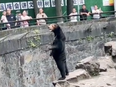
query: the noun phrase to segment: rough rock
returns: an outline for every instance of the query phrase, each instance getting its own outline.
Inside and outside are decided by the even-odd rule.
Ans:
[[[102,57],[98,58],[98,61],[100,65],[100,71],[107,71],[108,68],[114,68],[114,63],[111,57],[112,56],[104,56],[106,57]]]
[[[83,69],[87,71],[91,76],[99,75],[100,68],[99,70],[100,65],[93,56],[89,57],[88,57],[84,59],[77,63],[76,67],[74,68],[79,69]]]
[[[116,70],[116,63],[114,63],[114,66]]]
[[[105,43],[105,47],[109,47],[109,49],[110,51],[108,52],[112,51],[111,55],[114,56],[116,55],[116,41],[112,41]],[[111,47],[111,48],[110,49],[110,47]]]
[[[114,62],[116,62],[116,41],[112,41],[105,43],[104,49],[105,47],[105,52],[106,54],[110,54],[111,55]]]

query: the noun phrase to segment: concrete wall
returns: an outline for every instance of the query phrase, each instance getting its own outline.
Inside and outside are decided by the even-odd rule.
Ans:
[[[35,26],[27,29],[19,29],[4,31],[0,32],[1,36],[0,37],[0,81],[1,84],[0,87],[53,87],[52,85],[52,81],[57,80],[60,75],[58,70],[53,59],[49,56],[49,52],[45,51],[47,44],[51,43],[53,39],[53,35],[47,28],[47,26],[41,26],[39,27]],[[98,56],[104,55],[103,49],[104,47],[104,43],[108,41],[115,40],[116,34],[116,23],[115,19],[109,21],[108,19],[101,19],[103,20],[95,21],[89,21],[74,23],[70,23],[60,24],[61,28],[62,27],[67,39],[66,46],[67,59],[68,67],[70,71],[73,71],[76,63],[80,60],[89,56],[95,55],[97,59],[97,55]]]

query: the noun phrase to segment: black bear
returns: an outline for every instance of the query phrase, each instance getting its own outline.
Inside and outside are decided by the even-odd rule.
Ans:
[[[62,30],[58,24],[51,24],[47,27],[51,30],[50,31],[54,33],[54,36],[55,38],[51,46],[50,48],[49,46],[49,50],[51,50],[50,56],[54,56],[53,57],[60,72],[62,77],[58,79],[61,80],[63,80],[67,77],[65,76],[69,74],[66,62],[66,58],[65,47],[65,41],[66,39],[64,34]]]

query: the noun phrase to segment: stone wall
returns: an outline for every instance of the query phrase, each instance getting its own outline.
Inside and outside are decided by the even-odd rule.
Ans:
[[[45,51],[48,44],[52,42],[53,38],[53,34],[51,34],[47,28],[47,26],[36,26],[25,29],[21,29],[9,30],[0,32],[1,36],[0,37],[0,81],[1,84],[0,87],[53,87],[52,82],[53,81],[57,79],[60,75],[58,70],[53,59],[49,56],[49,52]],[[104,20],[94,21],[89,21],[74,23],[70,23],[60,24],[65,34],[67,39],[66,44],[66,50],[68,67],[70,71],[73,71],[77,62],[82,59],[92,55],[96,56],[100,56],[104,55],[104,50],[103,52],[104,44],[104,43],[112,40],[116,40],[115,37],[116,37],[115,32],[116,34],[116,23],[115,19],[108,22],[110,20],[106,19],[102,19]],[[31,43],[31,44],[28,43],[32,42]]]

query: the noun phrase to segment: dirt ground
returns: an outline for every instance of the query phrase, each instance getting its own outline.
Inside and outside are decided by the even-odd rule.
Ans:
[[[80,81],[77,83],[76,84],[74,82],[73,85],[75,84],[77,87],[78,84],[78,87],[116,87],[116,71],[113,67],[112,69],[108,69],[107,72],[101,72],[99,76],[93,77],[90,79],[88,79]]]

